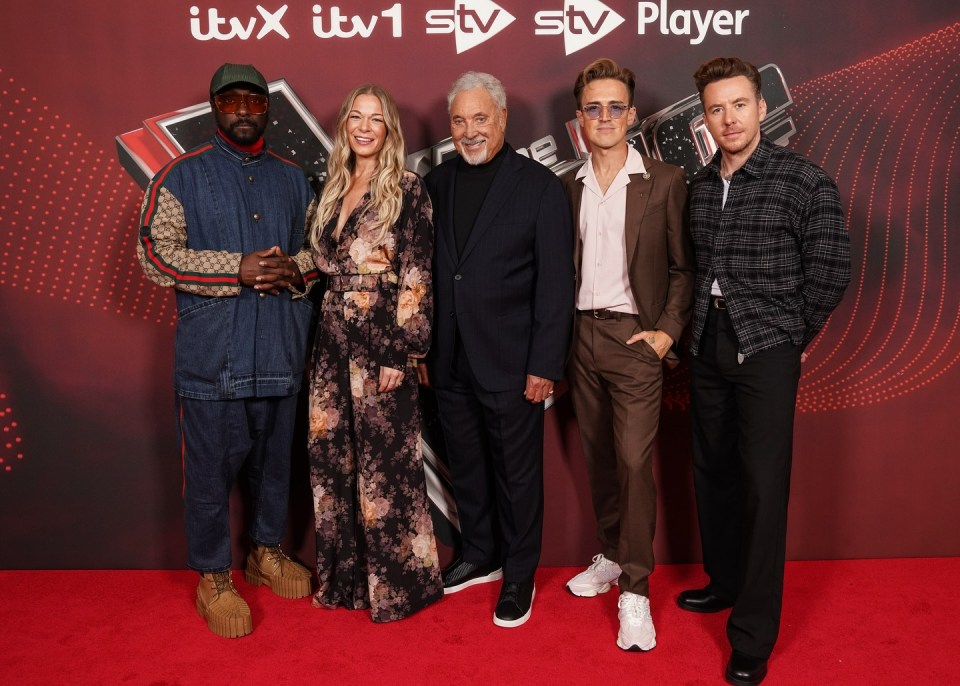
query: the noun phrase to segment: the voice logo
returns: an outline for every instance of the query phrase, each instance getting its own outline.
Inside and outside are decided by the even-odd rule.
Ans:
[[[534,19],[537,27],[535,31],[535,35],[563,35],[565,54],[569,55],[591,45],[607,35],[625,21],[623,17],[599,0],[566,0],[562,10],[549,10],[536,12]]]

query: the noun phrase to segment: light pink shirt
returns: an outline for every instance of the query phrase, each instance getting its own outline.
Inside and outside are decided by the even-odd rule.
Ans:
[[[604,194],[602,193],[590,159],[578,170],[577,179],[583,179],[584,188],[580,204],[579,229],[582,244],[581,261],[581,283],[577,297],[577,310],[607,309],[634,314],[638,311],[629,283],[625,238],[626,187],[630,183],[629,174],[641,174],[646,172],[641,156],[633,147],[628,147],[627,160]]]

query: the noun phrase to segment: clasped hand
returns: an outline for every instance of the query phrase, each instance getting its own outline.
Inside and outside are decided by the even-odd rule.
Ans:
[[[242,257],[238,276],[241,284],[256,290],[262,295],[267,294],[278,296],[282,290],[296,290],[302,286],[303,280],[298,266],[291,256],[285,254],[277,245],[267,250],[250,253]]]

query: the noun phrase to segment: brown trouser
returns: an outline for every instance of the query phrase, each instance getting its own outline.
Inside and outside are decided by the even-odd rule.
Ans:
[[[568,375],[589,477],[602,555],[620,565],[622,572],[619,580],[620,590],[648,596],[648,578],[654,567],[653,541],[656,517],[656,490],[653,474],[653,445],[659,422],[663,376],[661,362],[655,351],[644,340],[628,346],[626,340],[641,329],[638,319],[632,318],[596,320],[588,314],[578,314]]]

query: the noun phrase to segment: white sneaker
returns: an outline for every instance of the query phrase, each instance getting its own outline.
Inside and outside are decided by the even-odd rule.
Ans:
[[[618,602],[620,627],[617,640],[617,644],[621,649],[629,651],[648,651],[656,646],[656,634],[650,611],[649,598],[629,592],[622,592]]]
[[[609,591],[612,585],[617,585],[621,570],[618,564],[605,558],[601,553],[593,557],[593,563],[585,570],[575,576],[567,582],[566,587],[574,595],[581,597],[593,597]]]

